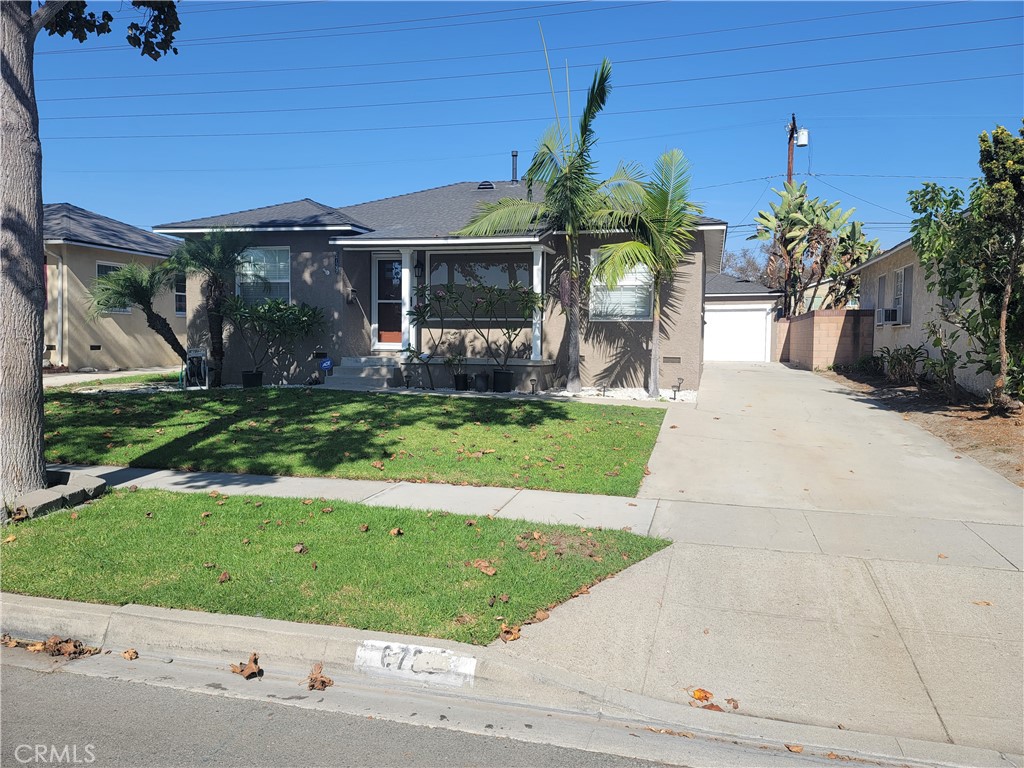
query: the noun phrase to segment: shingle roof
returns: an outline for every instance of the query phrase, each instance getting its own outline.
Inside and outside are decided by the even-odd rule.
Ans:
[[[365,225],[346,213],[308,198],[300,200],[207,217],[158,225],[155,229],[164,231],[197,229],[242,228],[260,229],[265,228],[291,228],[295,227],[314,228],[355,227],[361,229],[367,229]]]
[[[861,264],[847,271],[845,274],[850,275],[858,274],[866,268],[886,259],[891,255],[912,243],[912,238],[908,238],[887,249],[876,254]]]
[[[491,182],[491,189],[480,189],[482,182],[461,182],[345,207],[343,211],[364,221],[374,231],[352,239],[384,239],[449,237],[453,232],[462,228],[472,219],[480,202],[493,202],[506,197],[527,198],[527,184],[507,181]],[[543,189],[533,188],[533,200],[543,200]]]
[[[490,181],[491,189],[481,189],[487,182],[462,182],[346,207],[342,210],[366,223],[374,231],[352,239],[397,239],[447,237],[467,224],[472,219],[480,202],[493,202],[506,197],[527,198],[527,186],[524,182]],[[727,222],[701,216],[700,225],[723,225]],[[540,202],[544,196],[543,186],[533,188],[533,199]]]
[[[100,247],[114,248],[149,255],[165,257],[170,255],[178,245],[177,241],[101,215],[68,203],[57,203],[43,205],[43,225],[44,241],[64,241]]]
[[[494,202],[505,197],[526,198],[527,184],[508,181],[496,181],[491,183],[461,182],[335,209],[308,199],[226,214],[160,225],[154,228],[161,231],[220,228],[321,227],[351,226],[372,231],[351,239],[412,239],[449,237],[468,223],[476,212],[479,202]],[[725,225],[724,221],[701,216],[701,225]],[[543,188],[534,188],[534,200],[543,200]]]
[[[756,294],[763,295],[767,298],[782,292],[767,287],[757,282],[738,278],[723,273],[719,273],[708,277],[705,286],[705,295],[747,295]]]

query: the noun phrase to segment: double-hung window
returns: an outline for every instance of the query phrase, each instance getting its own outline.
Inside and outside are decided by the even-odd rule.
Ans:
[[[174,283],[174,292],[175,312],[176,316],[184,317],[187,313],[186,286],[187,282],[185,273],[176,273]]]
[[[610,288],[601,280],[592,281],[590,292],[590,321],[640,321],[651,320],[653,315],[653,280],[647,267],[638,266],[622,277],[614,288]],[[598,266],[599,252],[594,250],[591,254],[591,264],[592,270]]]
[[[103,277],[119,270],[125,265],[121,264],[109,263],[101,262],[97,262],[96,267],[96,278]],[[103,310],[105,314],[131,314],[131,308],[129,304],[122,307],[109,307]]]
[[[290,249],[286,247],[251,247],[244,252],[245,262],[238,270],[238,294],[248,303],[255,303],[269,299],[290,300]]]

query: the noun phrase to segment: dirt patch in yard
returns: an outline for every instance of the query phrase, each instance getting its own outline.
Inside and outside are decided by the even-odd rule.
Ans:
[[[898,386],[886,381],[884,377],[856,372],[816,371],[822,376],[879,401],[889,408],[903,414],[903,417],[944,440],[955,449],[1005,477],[1018,486],[1024,487],[1024,415],[993,416],[983,402],[968,402],[955,406],[946,403],[941,393],[927,389],[920,392],[914,386]]]

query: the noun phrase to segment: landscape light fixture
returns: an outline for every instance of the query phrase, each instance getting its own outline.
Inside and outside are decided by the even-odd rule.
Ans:
[[[411,384],[412,377],[411,373],[404,373],[404,381],[406,389],[410,388]]]
[[[531,378],[530,380],[531,390],[531,394],[537,394],[537,378]]]
[[[673,401],[677,400],[677,396],[680,390],[681,390],[683,378],[679,377],[677,380],[677,384],[672,387],[673,393]]]

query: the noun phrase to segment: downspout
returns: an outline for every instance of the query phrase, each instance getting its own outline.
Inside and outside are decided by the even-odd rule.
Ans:
[[[56,287],[57,299],[57,308],[56,327],[57,337],[56,346],[58,365],[65,365],[64,356],[64,265],[63,246],[61,246],[61,253],[55,253],[44,248],[44,254],[56,260],[55,265],[57,269],[57,283]]]

